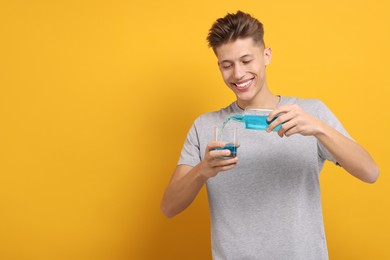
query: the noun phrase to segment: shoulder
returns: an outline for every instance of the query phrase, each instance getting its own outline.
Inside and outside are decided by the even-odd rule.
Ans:
[[[301,106],[310,107],[323,106],[324,104],[321,100],[313,98],[307,98],[291,97],[287,97],[283,96],[282,99],[283,105],[292,104],[297,104]]]
[[[297,105],[307,112],[314,114],[319,114],[323,112],[323,111],[327,111],[329,110],[323,101],[313,98],[309,98],[289,97],[283,97],[283,104],[281,105],[288,105],[295,104]]]
[[[236,113],[237,113],[237,109],[235,103],[233,103],[228,106],[215,111],[205,113],[197,117],[195,121],[195,125],[205,125],[209,126],[212,124],[218,124],[222,122],[230,115]]]

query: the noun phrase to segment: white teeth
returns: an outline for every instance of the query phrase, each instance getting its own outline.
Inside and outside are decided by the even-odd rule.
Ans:
[[[250,80],[243,83],[239,84],[236,84],[236,86],[241,88],[245,87],[249,84],[250,84],[252,80]]]

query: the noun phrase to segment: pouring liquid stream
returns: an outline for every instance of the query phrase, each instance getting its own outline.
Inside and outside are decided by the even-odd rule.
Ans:
[[[231,121],[236,121],[244,124],[245,129],[258,130],[266,130],[267,128],[277,117],[273,118],[273,120],[269,121],[267,119],[268,115],[252,115],[236,114],[227,118],[223,123],[221,129],[222,130],[217,133],[217,140],[223,140],[222,135],[223,135],[223,131],[227,124]],[[219,148],[215,148],[215,150],[223,150],[227,149],[230,150],[230,155],[223,158],[225,159],[229,158],[233,158],[237,156],[237,151],[238,145],[235,143],[226,143],[224,147]],[[275,132],[279,130],[281,126],[280,124],[273,129]]]

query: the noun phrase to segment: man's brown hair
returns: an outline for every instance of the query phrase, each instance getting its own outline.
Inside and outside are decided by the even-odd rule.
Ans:
[[[234,14],[228,13],[225,17],[217,19],[214,23],[210,29],[207,37],[208,45],[213,48],[215,53],[216,48],[226,43],[234,41],[238,39],[248,38],[251,37],[254,41],[256,43],[264,46],[264,31],[262,23],[255,18],[248,14],[241,11],[236,11],[238,12]]]

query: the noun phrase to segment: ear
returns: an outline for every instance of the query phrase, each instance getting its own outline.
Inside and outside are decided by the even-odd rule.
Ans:
[[[272,57],[272,52],[271,48],[268,47],[264,49],[264,53],[263,53],[264,55],[265,65],[269,65],[271,61]]]

